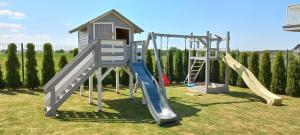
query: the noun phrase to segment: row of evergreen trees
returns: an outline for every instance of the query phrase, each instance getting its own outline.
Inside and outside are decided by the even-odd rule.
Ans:
[[[252,72],[266,88],[277,94],[285,94],[293,96],[300,96],[300,66],[299,61],[295,56],[290,56],[287,71],[285,65],[285,61],[282,52],[278,52],[275,57],[274,61],[272,66],[269,52],[264,51],[261,57],[257,51],[251,53],[245,52],[232,51],[231,55]],[[158,50],[162,67],[164,62],[166,66],[164,69],[170,81],[178,83],[184,81],[187,74],[188,58],[188,50],[180,51],[182,50],[169,49],[167,55],[167,61],[163,62],[161,58],[160,50]],[[225,73],[225,63],[221,60],[217,61],[211,61],[210,72],[210,81],[218,83],[224,83]],[[243,87],[243,88],[247,87],[243,80],[234,70],[230,69],[229,72],[229,84],[233,86]],[[146,56],[146,62],[148,70],[157,78],[158,76],[158,72],[156,68],[157,67],[152,64],[156,62],[152,60],[153,54],[153,50],[148,50]],[[202,68],[200,72],[200,76],[198,76],[197,81],[204,81],[205,68]],[[174,58],[172,57],[175,51],[175,62],[173,62]]]
[[[249,66],[248,63],[248,57],[249,53],[242,52],[239,58],[235,55],[240,53],[236,52],[231,52],[231,54],[235,59],[239,59],[239,62],[249,69],[259,80],[264,86],[272,92],[278,94],[286,94],[292,96],[300,96],[300,69],[299,60],[295,56],[291,55],[291,57],[287,59],[288,61],[288,67],[285,67],[285,60],[282,52],[278,52],[275,57],[273,64],[271,64],[270,55],[267,51],[264,51],[260,59],[258,52],[252,52],[250,55]],[[235,86],[243,87],[247,87],[241,77],[239,76],[231,69],[229,73],[229,84]]]
[[[234,51],[230,54],[252,72],[266,88],[277,94],[287,94],[293,96],[300,96],[300,69],[299,60],[295,57],[291,57],[290,56],[287,73],[286,70],[284,58],[282,52],[278,52],[274,60],[273,65],[271,65],[270,54],[264,51],[260,59],[259,52],[254,52],[250,53],[244,52],[239,53],[238,51]],[[5,86],[10,89],[17,89],[23,86],[25,86],[30,89],[34,89],[47,83],[55,74],[52,45],[49,43],[44,44],[43,57],[41,75],[42,77],[40,82],[38,75],[36,56],[34,45],[30,43],[27,44],[25,69],[26,73],[26,80],[25,84],[21,84],[20,73],[20,63],[17,57],[17,48],[15,44],[9,44],[7,54],[7,58],[5,65],[7,73],[4,78],[0,64],[0,88],[4,88]],[[170,81],[178,83],[183,82],[187,74],[188,58],[188,51],[186,50],[182,51],[178,49],[172,49],[168,50],[166,62],[164,62],[162,58],[161,50],[158,50],[162,68],[164,69]],[[218,61],[212,61],[211,64],[210,81],[220,83],[224,83],[225,70],[226,64],[220,60]],[[156,62],[152,60],[153,54],[153,50],[148,50],[146,54],[146,64],[149,72],[158,78],[158,71],[155,64]],[[242,78],[238,76],[236,72],[232,70],[229,70],[229,84],[234,86],[247,87]],[[120,83],[123,85],[128,85],[129,76],[124,70],[120,70]],[[111,74],[103,81],[103,85],[107,85],[111,84],[115,87],[115,73],[111,71]],[[68,63],[65,55],[61,55],[58,66],[59,64],[60,70]],[[197,79],[199,81],[204,81],[205,68],[202,69]],[[77,55],[78,49],[74,49],[73,54],[74,58]],[[95,84],[98,82],[94,79]],[[175,60],[173,57],[175,52]],[[249,53],[250,55],[249,61],[248,58]],[[165,63],[165,67],[163,63]]]
[[[2,89],[6,87],[6,88],[14,90],[24,86],[28,88],[29,89],[33,89],[37,88],[41,85],[43,85],[47,83],[55,74],[55,69],[54,65],[53,54],[52,45],[49,43],[44,44],[43,49],[43,57],[42,66],[41,77],[42,75],[41,82],[38,76],[37,64],[35,48],[35,45],[31,43],[28,43],[26,47],[27,48],[25,54],[26,58],[25,67],[25,76],[26,80],[24,84],[22,84],[20,74],[20,67],[21,65],[17,56],[17,47],[14,43],[8,44],[7,57],[5,64],[6,76],[4,77],[2,72],[1,65],[0,66],[0,88]],[[62,55],[59,61],[59,66],[61,70],[67,63],[68,63],[65,55]]]

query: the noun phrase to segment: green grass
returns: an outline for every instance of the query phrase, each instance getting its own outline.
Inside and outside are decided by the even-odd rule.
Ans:
[[[265,103],[261,102],[261,98],[253,94],[247,89],[231,87],[231,94],[222,94],[208,95],[189,92],[185,87],[179,86],[171,86],[167,90],[170,106],[179,117],[180,123],[176,125],[165,127],[160,127],[156,125],[147,108],[141,106],[141,92],[136,93],[134,101],[129,98],[129,93],[127,88],[123,88],[120,92],[120,94],[116,94],[112,88],[105,88],[103,94],[103,113],[96,113],[97,105],[89,105],[87,96],[79,96],[78,92],[74,94],[60,107],[56,118],[48,118],[44,117],[43,103],[44,99],[44,94],[40,92],[33,92],[25,90],[13,91],[0,91],[0,134],[113,134],[184,134],[250,134],[300,134],[300,99],[291,97],[283,96],[284,100],[284,106],[267,106]],[[94,103],[96,103],[97,97],[95,90],[94,97]],[[87,95],[86,91],[83,95]]]

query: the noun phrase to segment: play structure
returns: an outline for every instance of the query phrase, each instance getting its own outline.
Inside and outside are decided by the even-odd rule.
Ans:
[[[169,83],[168,79],[162,70],[158,52],[157,39],[168,38],[181,38],[189,42],[189,65],[188,74],[186,81],[189,86],[195,83],[195,79],[199,74],[199,72],[205,63],[206,70],[205,75],[206,80],[203,86],[199,87],[208,93],[211,91],[218,92],[228,92],[228,68],[230,67],[236,71],[244,80],[251,90],[266,100],[268,104],[273,105],[280,104],[281,98],[271,93],[261,85],[250,71],[232,58],[229,54],[229,31],[226,39],[219,36],[212,37],[210,31],[204,36],[199,36],[191,34],[185,35],[165,34],[150,32],[145,41],[134,41],[134,34],[143,32],[143,30],[125,17],[115,10],[112,10],[70,31],[69,33],[78,32],[78,42],[80,51],[76,57],[49,81],[44,87],[46,112],[45,116],[55,116],[58,108],[80,87],[80,94],[82,94],[84,82],[89,78],[89,103],[93,103],[93,78],[95,74],[98,82],[97,91],[97,96],[98,112],[102,112],[102,82],[112,71],[116,72],[116,94],[119,90],[119,72],[122,68],[129,76],[129,82],[130,98],[134,98],[134,92],[137,88],[141,88],[143,94],[142,99],[142,104],[146,104],[155,121],[159,124],[174,122],[178,121],[177,115],[172,110],[168,104],[168,100],[165,87]],[[217,60],[220,56],[229,67],[226,67],[226,71],[225,84],[217,84],[209,82],[209,72],[210,61]],[[150,73],[147,69],[144,62],[147,49],[152,44],[156,61],[155,65],[159,72],[158,82]],[[222,50],[219,46],[220,42],[227,40],[225,52],[227,53],[225,57],[218,54]],[[214,48],[211,46],[214,41],[216,45]],[[195,51],[195,55],[192,55],[192,51]],[[199,52],[205,52],[204,56]],[[134,83],[134,77],[137,81]],[[194,87],[197,88],[196,84]]]

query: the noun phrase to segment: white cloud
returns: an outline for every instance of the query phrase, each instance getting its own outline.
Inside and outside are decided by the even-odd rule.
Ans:
[[[0,21],[0,31],[1,29],[4,30],[8,30],[12,32],[18,32],[23,29],[25,28],[20,24],[14,23],[1,23]]]
[[[3,6],[7,6],[9,4],[6,2],[0,2],[0,7]]]
[[[24,14],[24,13],[16,11],[8,10],[0,10],[0,16],[8,16],[10,18],[17,19],[21,19],[27,16]]]
[[[48,35],[39,34],[35,35],[29,35],[18,33],[20,34],[0,34],[0,41],[3,43],[28,43],[43,44],[47,42],[53,42]]]

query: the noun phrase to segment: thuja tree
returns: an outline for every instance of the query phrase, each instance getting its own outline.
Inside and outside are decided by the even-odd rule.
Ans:
[[[248,54],[246,52],[242,52],[240,56],[240,63],[246,67],[247,69],[248,65]],[[237,86],[245,88],[246,87],[247,87],[244,81],[241,76],[238,76],[237,85]]]
[[[26,73],[27,85],[26,83],[27,88],[32,89],[38,88],[39,84],[40,86],[40,81],[38,77],[37,63],[36,56],[35,48],[34,44],[30,43],[27,44],[26,59],[27,57],[26,66]]]
[[[42,69],[42,83],[43,85],[47,83],[55,74],[55,67],[53,59],[53,54],[52,45],[49,43],[45,43],[47,44],[44,44],[43,48],[43,52]]]
[[[183,62],[181,50],[178,49],[176,52],[175,61],[175,74],[174,72],[176,82],[178,83],[183,81],[185,79],[184,75]]]
[[[3,89],[5,86],[5,82],[3,78],[3,75],[1,65],[0,66],[0,89]]]
[[[272,74],[271,69],[271,63],[269,53],[270,52],[264,51],[260,62],[259,71],[259,79],[262,84],[263,85],[268,89],[270,89],[271,81]]]
[[[238,75],[234,70],[230,68],[229,71],[229,84],[233,86],[236,86],[236,82],[237,82]],[[236,59],[237,59],[236,52],[230,52],[231,56]]]
[[[168,78],[170,81],[171,82],[175,81],[174,80],[174,74],[173,59],[173,51],[171,50],[168,51],[168,57],[167,55],[168,59],[167,57],[166,71],[168,76]]]
[[[287,79],[287,84],[286,89],[285,91],[287,95],[294,96],[300,96],[300,68],[299,61],[295,59],[293,59],[289,62],[288,66]]]
[[[225,72],[226,68],[226,64],[221,60],[219,60],[220,70],[219,75],[220,79],[220,83],[225,83],[225,74],[226,70]],[[219,54],[222,55],[226,55],[223,53]]]
[[[283,56],[282,52],[278,52],[276,55],[273,67],[272,68],[272,73],[271,90],[272,92],[278,94],[285,94],[286,80],[286,76],[285,72],[286,72],[285,68],[284,64],[285,65]]]
[[[219,83],[220,81],[220,75],[219,77],[220,73],[220,67],[219,62],[218,60],[214,60],[209,64],[211,64],[210,69],[210,81],[212,82]]]
[[[162,52],[159,48],[158,50],[158,54],[160,61],[161,69],[164,69],[164,65],[162,59]],[[154,65],[153,63],[154,69],[154,76],[157,80],[159,76],[159,75],[156,63],[158,61],[155,61]]]
[[[128,86],[129,84],[129,76],[125,70],[123,69],[121,69],[120,72],[120,84],[124,86]]]
[[[78,48],[75,48],[73,51],[73,57],[75,57],[78,53]]]
[[[67,59],[65,55],[62,55],[60,58],[60,59],[58,64],[60,69],[62,69],[65,65],[69,64],[68,63]]]
[[[251,53],[249,65],[249,69],[255,76],[257,79],[259,76],[259,56],[258,52],[254,51],[256,52]]]
[[[152,55],[151,50],[148,49],[146,53],[146,64],[147,68],[152,75],[154,74],[153,67]]]
[[[17,57],[17,46],[14,44],[12,43],[8,45],[7,58],[6,65],[6,69],[7,73],[6,75],[7,87],[10,89],[16,90],[17,89],[21,86],[20,73],[19,74],[20,68],[20,63]]]
[[[188,65],[189,57],[189,53],[187,49],[186,48],[183,52],[184,56],[183,61],[183,70],[184,76],[187,76],[188,72]]]

